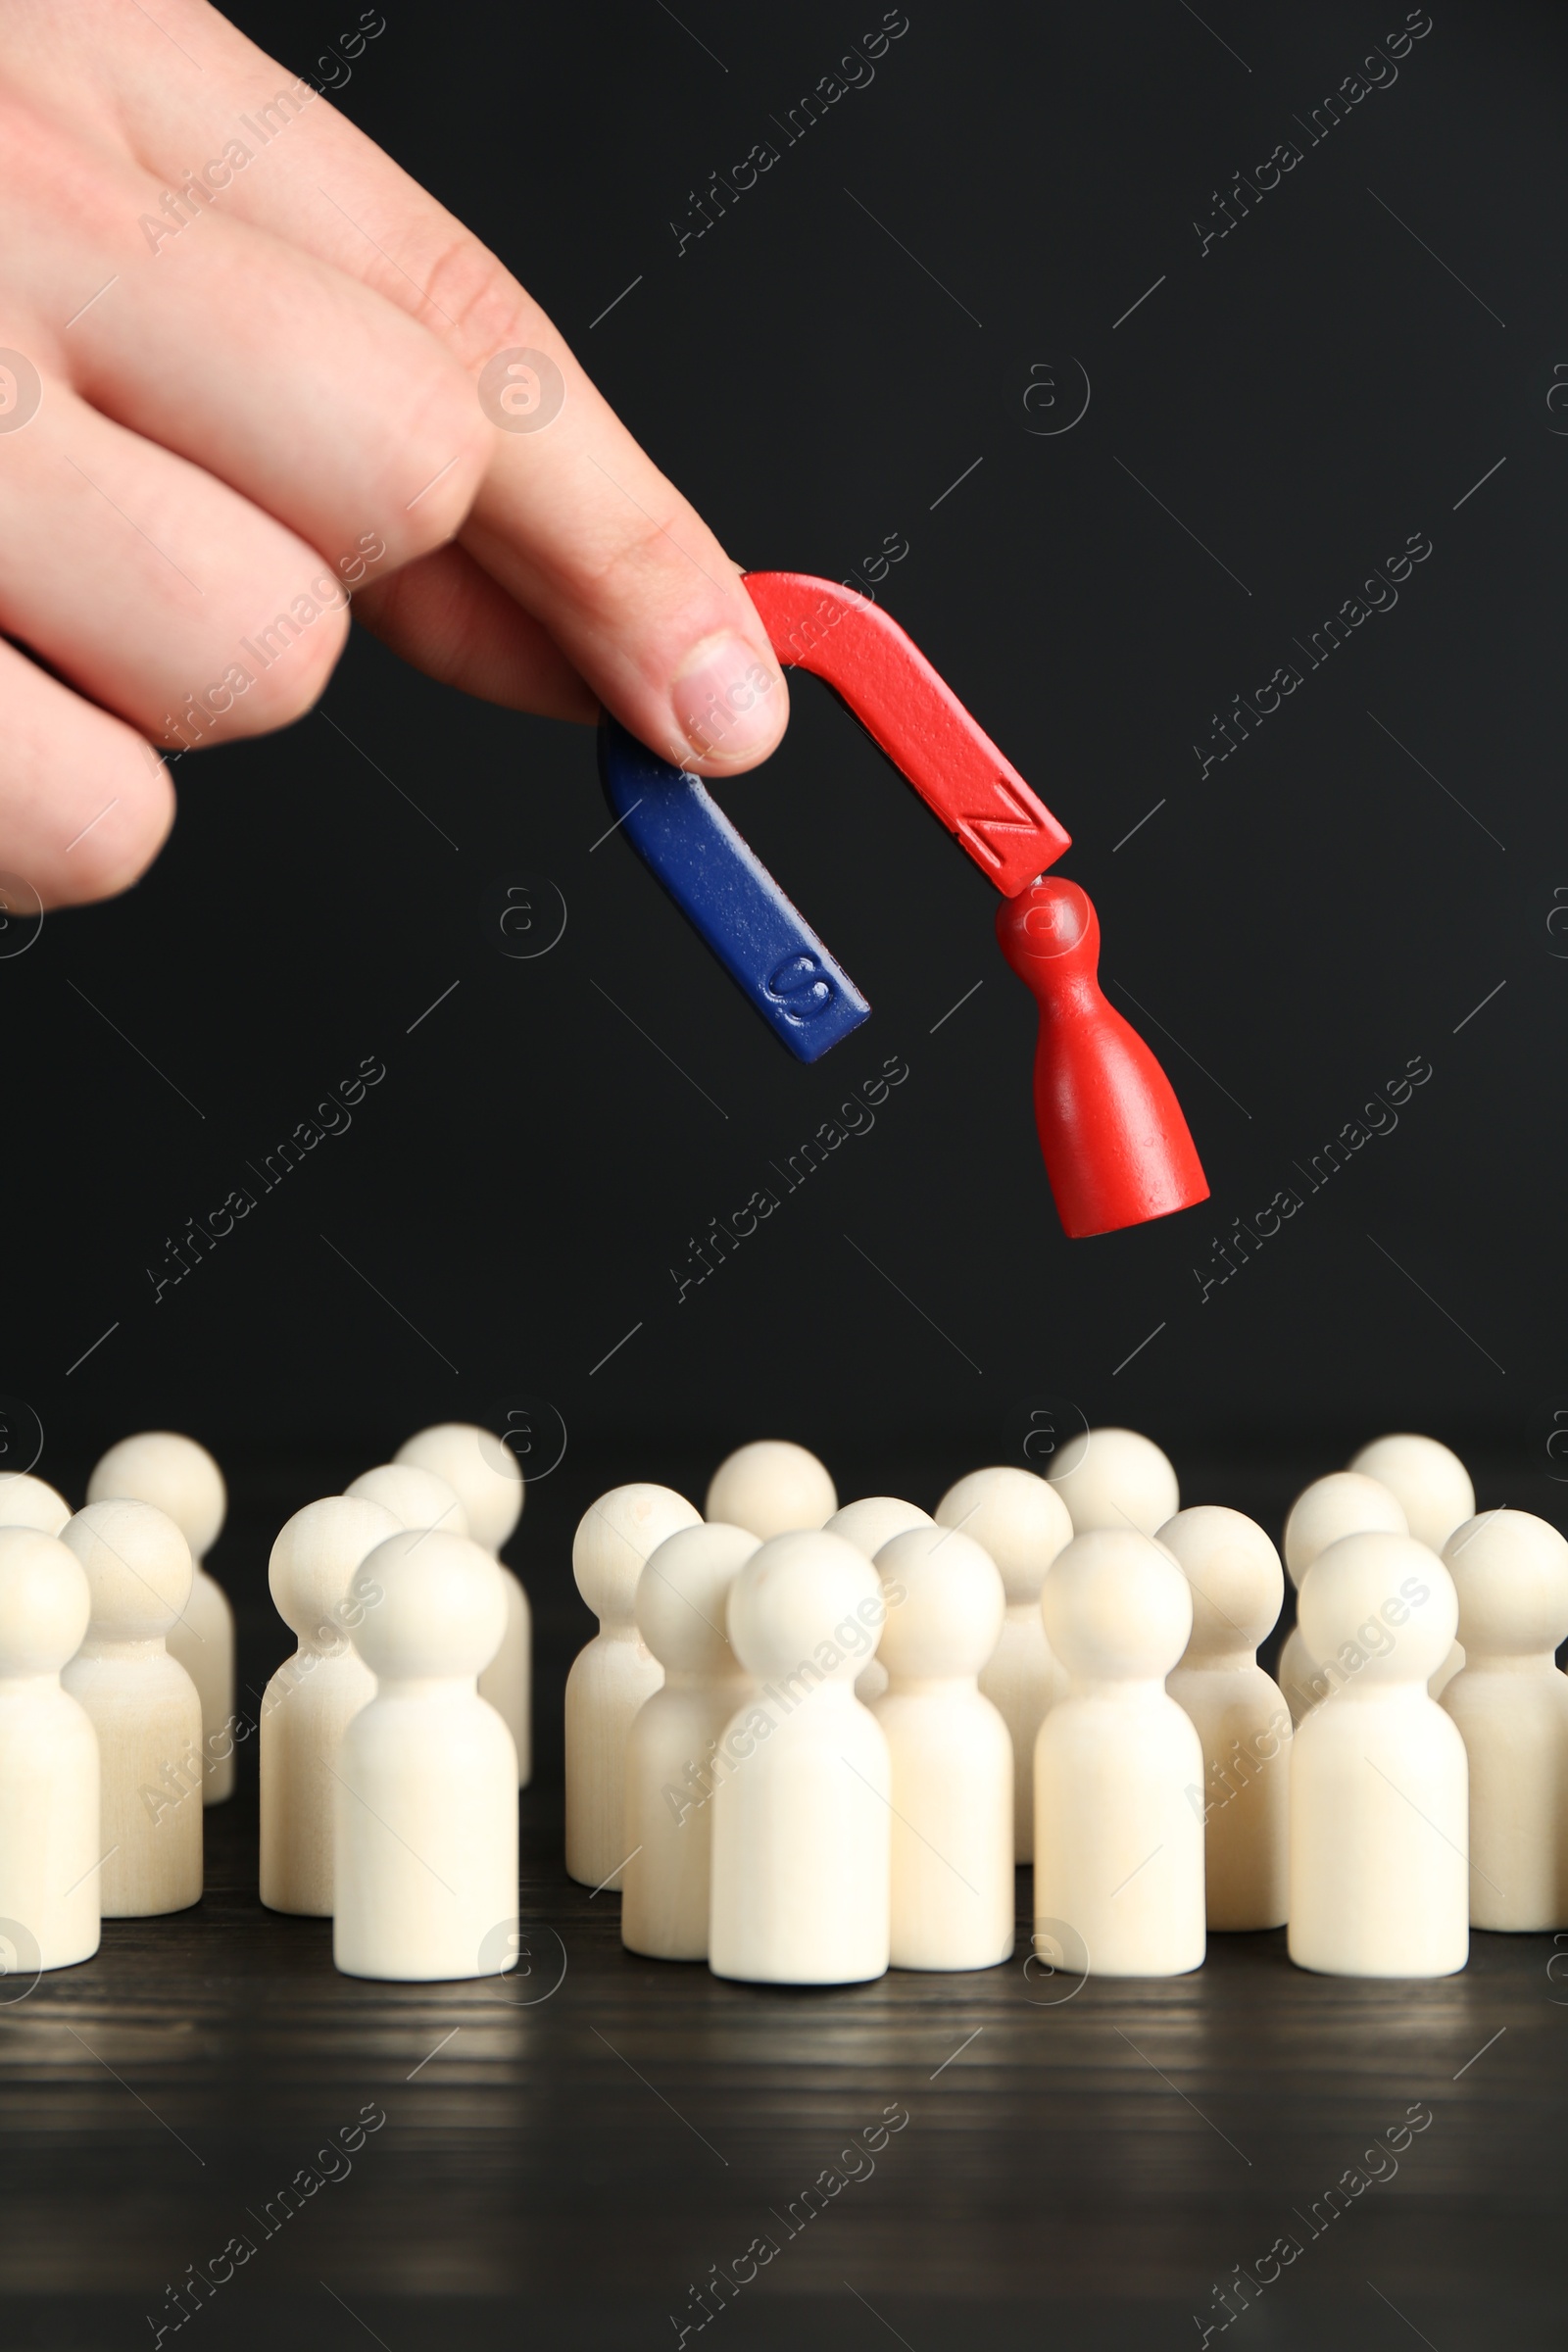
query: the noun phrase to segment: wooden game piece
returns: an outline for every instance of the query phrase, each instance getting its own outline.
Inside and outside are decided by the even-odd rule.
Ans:
[[[1188,1713],[1200,1737],[1205,1770],[1200,1788],[1190,1793],[1204,1822],[1206,1925],[1210,1932],[1270,1930],[1285,1924],[1288,1912],[1289,1776],[1292,1728],[1284,1695],[1256,1660],[1256,1649],[1279,1619],[1285,1581],[1278,1553],[1261,1527],[1236,1510],[1210,1505],[1184,1509],[1159,1530],[1158,1540],[1180,1565],[1192,1591],[1193,1628],[1185,1652],[1166,1680],[1167,1693]]]
[[[1298,1592],[1308,1567],[1328,1544],[1353,1532],[1409,1533],[1399,1499],[1379,1481],[1359,1472],[1331,1473],[1309,1484],[1298,1497],[1286,1522],[1282,1544],[1285,1565]],[[1320,1669],[1308,1650],[1298,1619],[1286,1641],[1278,1658],[1278,1677],[1297,1729],[1322,1693]]]
[[[97,1736],[100,1761],[100,1833],[105,1857],[99,1876],[99,1905],[103,1918],[149,1916],[180,1910],[200,1900],[203,1885],[203,1769],[201,1701],[188,1672],[167,1650],[167,1635],[189,1600],[193,1567],[189,1546],[176,1522],[154,1506],[130,1498],[92,1502],[71,1518],[61,1538],[85,1572],[91,1599],[90,1622],[79,1648],[61,1673],[62,1688],[85,1709]]]
[[[0,1479],[0,1527],[22,1527],[57,1537],[71,1516],[71,1507],[51,1485],[29,1473],[18,1473]]]
[[[1078,884],[1045,875],[997,910],[996,930],[1007,962],[1039,1002],[1040,1014],[1033,1088],[1037,1129],[1055,1204],[1066,1235],[1077,1239],[1156,1219],[1208,1198],[1209,1188],[1178,1101],[1153,1053],[1102,993],[1098,979],[1100,929],[1095,907]]]
[[[634,1617],[636,1588],[646,1559],[669,1535],[701,1523],[698,1511],[674,1491],[654,1484],[632,1484],[610,1491],[589,1507],[574,1533],[572,1570],[581,1595],[600,1622],[597,1634],[577,1655],[568,1675],[564,1704],[565,1785],[565,1864],[570,1877],[597,1889],[612,1881],[626,1862],[629,1846],[624,1824],[626,1738],[637,1709],[663,1682],[663,1670],[642,1641]]]
[[[466,1512],[455,1490],[446,1480],[430,1470],[408,1463],[378,1465],[359,1475],[344,1491],[350,1496],[373,1500],[391,1511],[402,1527],[417,1532],[431,1529],[467,1538],[470,1532]]]
[[[824,1531],[841,1536],[873,1562],[879,1549],[896,1536],[913,1528],[935,1524],[930,1515],[912,1504],[896,1497],[875,1496],[859,1498],[840,1507],[826,1522]],[[886,1690],[888,1679],[886,1669],[873,1649],[855,1680],[856,1696],[868,1705]]]
[[[339,1495],[317,1500],[291,1516],[271,1546],[269,1587],[279,1615],[299,1639],[296,1651],[271,1677],[263,1695],[260,1726],[260,1900],[271,1910],[310,1916],[331,1916],[333,1905],[334,1769],[342,1735],[350,1719],[374,1695],[375,1679],[352,1643],[353,1628],[377,1601],[375,1589],[351,1601],[348,1588],[368,1554],[400,1531],[400,1523],[388,1509],[367,1498]]]
[[[508,1625],[501,1646],[479,1678],[479,1694],[499,1711],[512,1734],[518,1757],[519,1786],[526,1787],[531,1779],[531,1617],[526,1593],[517,1576],[499,1559],[500,1549],[516,1528],[524,1503],[524,1481],[511,1448],[489,1431],[467,1424],[441,1424],[421,1431],[400,1447],[394,1461],[433,1471],[457,1492],[467,1519],[469,1536],[497,1558],[508,1601]]]
[[[1080,1534],[1057,1555],[1042,1587],[1041,1606],[1053,1650],[1069,1674],[1069,1688],[1041,1723],[1036,1750],[1034,1895],[1037,1950],[1061,1942],[1063,1926],[1084,1951],[1086,1974],[1165,1977],[1200,1966],[1205,1948],[1203,1825],[1187,1792],[1202,1780],[1202,1747],[1190,1718],[1162,1688],[1191,1637],[1193,1608],[1189,1583],[1172,1558],[1148,1537],[1125,1528]]]
[[[891,1784],[887,1743],[880,1727],[852,1690],[859,1651],[852,1629],[878,1627],[886,1610],[877,1570],[847,1540],[818,1531],[785,1533],[763,1543],[731,1584],[726,1624],[735,1656],[762,1686],[757,1706],[733,1719],[722,1743],[737,1765],[714,1787],[709,1966],[719,1976],[749,1982],[835,1984],[875,1979],[888,1968],[890,1936]]]
[[[626,1744],[625,1837],[630,1850],[621,1878],[621,1938],[627,1949],[655,1958],[693,1961],[707,1958],[710,1887],[711,1793],[717,1779],[734,1764],[719,1753],[719,1742],[732,1718],[756,1697],[757,1685],[735,1659],[726,1631],[726,1608],[733,1578],[759,1548],[759,1539],[745,1530],[713,1522],[681,1528],[651,1551],[637,1583],[633,1614],[643,1641],[663,1669],[663,1684],[645,1700],[630,1723]]]
[[[0,1526],[0,1937],[8,1977],[24,1980],[35,1969],[56,1969],[87,1959],[100,1941],[100,1757],[93,1725],[80,1704],[61,1688],[60,1670],[76,1651],[87,1630],[92,1605],[87,1581],[75,1554],[54,1538],[29,1526]]]
[[[1102,1427],[1076,1434],[1060,1446],[1048,1478],[1067,1507],[1075,1536],[1099,1530],[1126,1531],[1131,1528],[1151,1537],[1181,1508],[1176,1470],[1159,1446],[1141,1433],[1120,1427]]]
[[[223,1528],[227,1492],[219,1465],[207,1449],[188,1437],[171,1432],[144,1432],[119,1442],[100,1458],[87,1485],[87,1503],[127,1498],[150,1504],[173,1519],[187,1540],[194,1565],[190,1594],[166,1639],[169,1654],[184,1667],[195,1686],[202,1705],[203,1803],[226,1801],[234,1788],[234,1617],[226,1593],[201,1563]]]
[[[947,1491],[937,1507],[937,1524],[964,1532],[988,1551],[1002,1578],[1007,1604],[1000,1637],[979,1677],[979,1690],[1002,1713],[1012,1744],[1014,1858],[1023,1865],[1033,1860],[1034,1751],[1040,1724],[1055,1699],[1065,1693],[1068,1677],[1050,1649],[1038,1599],[1047,1573],[1075,1531],[1066,1505],[1049,1481],[1016,1466],[1002,1465],[971,1472]]]
[[[1395,1494],[1404,1511],[1410,1534],[1441,1556],[1451,1533],[1475,1514],[1473,1481],[1461,1460],[1447,1447],[1428,1437],[1406,1433],[1382,1437],[1360,1449],[1349,1466],[1351,1471],[1375,1477]],[[1437,1697],[1465,1664],[1463,1644],[1457,1642],[1431,1680],[1431,1695]]]
[[[1441,1555],[1452,1531],[1475,1515],[1475,1495],[1470,1476],[1461,1460],[1447,1447],[1428,1437],[1405,1433],[1386,1436],[1363,1446],[1348,1465],[1350,1472],[1373,1477],[1395,1494],[1404,1513],[1410,1535]]]
[[[764,1541],[784,1532],[821,1528],[838,1507],[833,1481],[823,1464],[805,1447],[787,1441],[769,1440],[751,1443],[731,1453],[712,1475],[706,1498],[704,1517],[742,1527]]]
[[[891,1965],[906,1969],[959,1971],[991,1968],[1012,1957],[1014,1937],[1013,1757],[1006,1723],[975,1679],[996,1648],[1007,1607],[1002,1579],[987,1549],[960,1530],[931,1525],[895,1536],[875,1556],[885,1598],[902,1590],[882,1628],[881,1652],[890,1683],[871,1709],[887,1740],[891,1772]]]
[[[368,1553],[350,1584],[350,1596],[367,1604],[352,1639],[375,1680],[375,1693],[346,1725],[338,1750],[334,1856],[333,1963],[348,1975],[397,1981],[458,1980],[499,1974],[515,1960],[514,1925],[518,1908],[516,1760],[510,1734],[498,1713],[477,1695],[477,1678],[506,1632],[506,1601],[495,1560],[467,1537],[428,1529],[400,1531]]]
[[[1473,1926],[1503,1932],[1544,1932],[1568,1928],[1568,1678],[1557,1670],[1553,1653],[1568,1637],[1568,1544],[1554,1528],[1531,1513],[1501,1508],[1470,1519],[1451,1531],[1443,1555],[1455,1587],[1466,1664],[1445,1687],[1440,1703],[1461,1732],[1469,1763],[1470,1919]]]
[[[1381,1978],[1443,1976],[1464,1967],[1468,1952],[1468,1777],[1464,1742],[1449,1716],[1427,1694],[1427,1680],[1447,1653],[1458,1616],[1454,1584],[1442,1560],[1406,1534],[1365,1531],[1342,1537],[1319,1551],[1301,1581],[1298,1605],[1308,1654],[1342,1662],[1348,1680],[1297,1726],[1291,1771],[1289,1951],[1297,1965],[1321,1973]]]

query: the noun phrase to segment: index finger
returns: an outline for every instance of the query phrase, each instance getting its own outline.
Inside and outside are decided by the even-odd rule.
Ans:
[[[461,543],[551,637],[595,694],[635,736],[664,756],[709,773],[740,772],[768,756],[787,724],[788,689],[759,616],[719,540],[625,429],[553,322],[500,261],[353,124],[205,8],[189,12],[204,72],[181,69],[137,94],[138,128],[163,167],[175,172],[194,131],[220,144],[228,108],[272,105],[287,128],[268,149],[266,172],[236,172],[221,203],[331,264],[416,318],[463,362],[493,429],[493,445]],[[282,108],[277,90],[293,91],[291,111]]]

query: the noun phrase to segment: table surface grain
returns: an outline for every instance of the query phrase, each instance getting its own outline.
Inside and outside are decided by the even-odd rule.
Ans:
[[[615,1895],[575,1886],[561,1867],[560,1684],[585,1624],[562,1568],[579,1494],[567,1482],[512,1552],[536,1594],[541,1772],[522,1803],[521,1882],[527,1975],[431,1987],[363,1983],[333,1972],[329,1923],[270,1915],[256,1899],[255,1740],[242,1748],[239,1793],[207,1815],[208,1889],[199,1907],[166,1920],[107,1922],[100,1956],[0,2005],[0,2265],[8,2352],[69,2352],[176,2340],[172,2287],[244,2236],[256,2250],[177,2331],[179,2344],[430,2347],[652,2347],[685,2341],[744,2352],[801,2344],[945,2352],[1055,2343],[1101,2352],[1197,2344],[1225,2318],[1212,2290],[1290,2234],[1302,2250],[1232,2324],[1245,2346],[1529,2351],[1565,2342],[1559,2275],[1568,2051],[1568,1938],[1475,1935],[1467,1970],[1438,1983],[1341,1982],[1293,1970],[1280,1934],[1213,1938],[1202,1970],[1168,1982],[1044,1979],[1020,1962],[959,1978],[900,1973],[849,1989],[757,1989],[622,1951]],[[286,1646],[265,1599],[266,1544],[285,1511],[264,1497],[226,1537],[218,1562],[239,1606],[242,1708]],[[1431,2125],[1331,2223],[1312,2216],[1331,2186],[1414,2107]],[[366,2111],[387,2119],[348,2160],[317,2157]],[[747,2278],[708,2321],[691,2290],[737,2267]],[[277,2192],[301,2173],[338,2172],[279,2222]],[[873,2154],[847,2153],[882,2121],[908,2118]],[[760,2235],[778,2248],[752,2279],[744,2257]],[[840,2183],[818,2211],[804,2193],[824,2175]],[[326,1489],[302,1479],[285,1507]]]

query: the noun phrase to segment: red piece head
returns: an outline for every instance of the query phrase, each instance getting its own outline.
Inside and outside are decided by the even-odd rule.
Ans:
[[[1044,875],[998,909],[997,931],[1005,958],[1039,1001],[1040,1018],[1034,1085],[1037,1125],[1047,1169],[1063,1229],[1072,1239],[1147,1222],[1206,1199],[1209,1189],[1175,1094],[1152,1052],[1102,993],[1098,979],[1100,929],[1093,904],[1079,885]]]

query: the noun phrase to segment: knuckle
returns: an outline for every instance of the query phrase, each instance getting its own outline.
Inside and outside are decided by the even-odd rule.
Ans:
[[[468,370],[476,367],[498,349],[527,339],[537,331],[540,314],[516,280],[498,259],[476,240],[465,233],[439,249],[425,276],[425,321]]]
[[[166,776],[161,786],[147,790],[131,817],[121,856],[106,856],[94,878],[93,896],[99,898],[115,897],[140,880],[157,858],[173,825],[175,810],[175,795]]]
[[[45,891],[46,903],[61,906],[91,904],[118,896],[142,878],[161,851],[174,821],[175,797],[168,766],[138,740],[116,765],[108,762],[100,772],[106,779],[103,790],[119,789],[113,823],[100,824],[55,864],[54,887]]]
[[[408,381],[402,414],[393,421],[387,499],[390,531],[403,553],[421,554],[454,536],[473,503],[490,457],[492,433],[475,396],[472,380],[446,352],[431,352],[431,364]]]
[[[71,128],[68,120],[37,106],[13,84],[0,94],[0,137],[22,214],[72,239],[85,239],[91,251],[115,250],[123,244],[125,230],[125,181],[107,157]]]
[[[705,601],[710,584],[683,548],[701,528],[693,512],[678,501],[667,514],[629,513],[624,522],[617,516],[591,541],[586,539],[577,565],[577,594],[598,613],[635,620],[652,610],[666,611]]]
[[[303,599],[280,600],[274,618],[252,632],[243,664],[251,673],[251,683],[235,697],[222,728],[223,735],[253,735],[272,731],[306,715],[321,694],[343,651],[350,625],[347,605],[318,607],[315,618],[303,618],[297,610]]]

